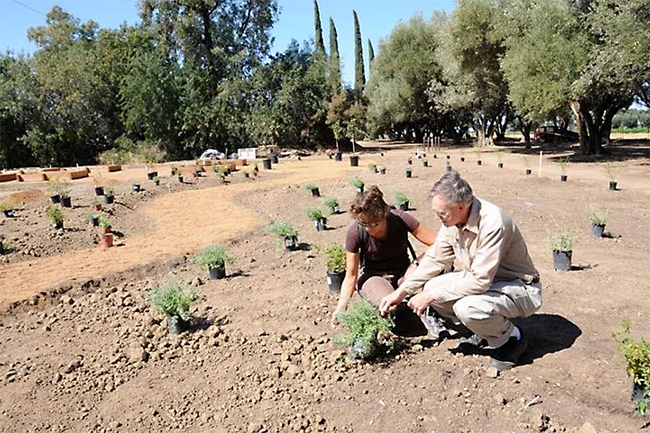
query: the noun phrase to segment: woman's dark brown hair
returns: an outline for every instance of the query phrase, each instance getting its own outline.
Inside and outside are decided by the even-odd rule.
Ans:
[[[384,201],[382,193],[377,186],[372,185],[363,192],[358,194],[357,195],[350,208],[350,212],[353,218],[357,219],[360,214],[364,214],[371,217],[376,220],[379,220],[387,216],[390,211],[390,206]]]

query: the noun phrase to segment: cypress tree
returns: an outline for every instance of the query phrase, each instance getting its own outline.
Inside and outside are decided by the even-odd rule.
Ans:
[[[329,23],[329,36],[330,48],[329,69],[329,73],[332,91],[335,94],[341,87],[341,80],[340,59],[338,43],[338,37],[336,28],[333,20],[330,16]]]
[[[357,94],[361,94],[363,90],[365,83],[364,61],[363,59],[362,42],[361,33],[357,13],[353,10],[354,25],[355,41],[355,83],[354,88]]]
[[[372,43],[370,39],[368,39],[368,43],[369,63],[369,70],[373,69],[372,68],[372,63],[374,59],[375,55],[374,50]]]
[[[325,50],[323,37],[318,4],[316,0],[314,0],[314,14],[315,36],[315,49],[316,53],[320,53],[324,57],[326,54]]]

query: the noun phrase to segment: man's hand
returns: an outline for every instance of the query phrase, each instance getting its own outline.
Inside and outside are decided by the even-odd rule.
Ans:
[[[424,291],[413,297],[409,300],[408,305],[416,314],[421,315],[425,311],[427,307],[431,305],[435,298],[429,293]]]
[[[398,289],[391,293],[392,294],[387,295],[380,301],[379,306],[380,313],[384,316],[388,313],[393,312],[406,296],[406,292],[402,289]]]
[[[334,328],[335,328],[339,327],[336,325],[339,325],[338,316],[339,315],[345,311],[345,308],[337,308],[332,314],[331,319],[331,323]]]

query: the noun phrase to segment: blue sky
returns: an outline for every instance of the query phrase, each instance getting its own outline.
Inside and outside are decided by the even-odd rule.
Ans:
[[[455,0],[319,0],[319,5],[325,45],[329,50],[329,17],[333,18],[337,29],[339,46],[343,68],[343,79],[350,84],[353,80],[354,70],[353,9],[358,13],[364,43],[363,48],[367,69],[367,39],[371,40],[377,55],[380,40],[388,36],[393,28],[400,20],[405,21],[414,15],[420,13],[426,18],[430,18],[434,10],[444,10],[449,13],[455,6]],[[134,24],[139,20],[135,0],[0,0],[0,50],[32,53],[36,47],[27,40],[27,28],[45,24],[45,14],[56,4],[79,19],[83,22],[91,19],[98,22],[101,27],[115,28],[124,22]],[[313,38],[313,0],[279,0],[280,16],[272,31],[275,41],[273,51],[284,51],[293,38],[300,42]]]

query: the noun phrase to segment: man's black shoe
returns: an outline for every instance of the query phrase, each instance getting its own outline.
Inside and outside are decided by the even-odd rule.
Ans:
[[[462,337],[459,339],[458,346],[465,344],[471,345],[477,347],[486,347],[488,344],[487,340],[481,337],[476,334],[472,334],[471,336],[467,337]]]
[[[510,337],[506,343],[493,351],[490,361],[490,365],[500,371],[504,371],[513,368],[518,362],[520,357],[525,351],[527,347],[527,340],[522,333],[520,339],[518,340],[514,337]]]

